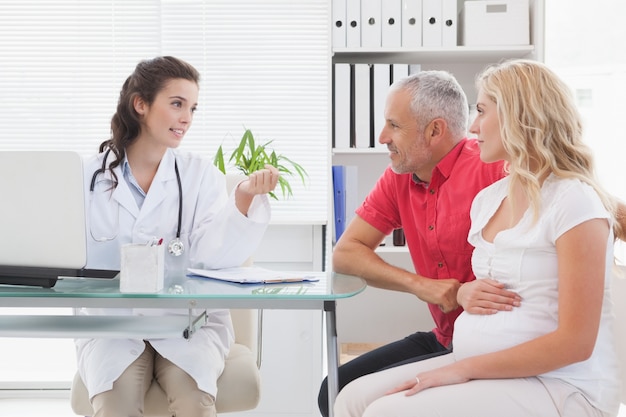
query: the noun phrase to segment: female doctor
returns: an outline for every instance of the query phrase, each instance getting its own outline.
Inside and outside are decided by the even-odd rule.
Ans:
[[[85,186],[87,190],[88,268],[119,269],[121,245],[129,243],[145,243],[162,238],[165,248],[165,276],[184,277],[188,267],[212,269],[241,265],[257,248],[270,218],[269,203],[266,194],[276,187],[279,171],[270,166],[251,175],[238,185],[230,198],[226,192],[225,178],[207,158],[176,151],[191,124],[197,104],[199,74],[191,65],[173,57],[164,56],[140,62],[122,86],[116,111],[111,122],[112,138],[100,144],[100,153],[85,163]],[[154,378],[167,394],[172,414],[181,417],[215,416],[216,381],[223,370],[225,358],[234,339],[229,310],[210,310],[208,322],[190,339],[131,340],[81,339],[76,341],[79,372],[88,390],[96,417],[142,416],[144,396]],[[123,312],[118,309],[113,314],[176,314],[176,312],[139,309]],[[102,314],[102,309],[83,309],[80,314]]]

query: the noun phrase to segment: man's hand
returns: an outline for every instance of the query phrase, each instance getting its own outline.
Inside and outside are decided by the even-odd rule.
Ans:
[[[457,293],[461,285],[459,281],[453,278],[440,280],[424,278],[422,282],[428,286],[427,292],[428,296],[418,296],[419,298],[428,303],[438,305],[441,310],[445,313],[448,313],[455,310],[459,307],[457,300]]]
[[[494,314],[500,311],[509,311],[521,305],[521,297],[516,293],[505,289],[505,285],[492,279],[479,279],[463,284],[458,291],[457,296],[457,301],[468,313],[485,315]]]

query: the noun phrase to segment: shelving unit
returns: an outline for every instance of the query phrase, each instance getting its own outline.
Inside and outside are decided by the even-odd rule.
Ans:
[[[471,103],[474,94],[474,76],[488,64],[497,62],[504,59],[519,58],[525,58],[543,61],[544,55],[545,0],[529,0],[530,26],[530,44],[519,46],[460,46],[441,48],[338,48],[332,50],[332,63],[387,63],[392,64],[396,63],[419,64],[422,70],[435,69],[447,70],[453,73],[465,90]],[[459,12],[463,2],[458,0]]]

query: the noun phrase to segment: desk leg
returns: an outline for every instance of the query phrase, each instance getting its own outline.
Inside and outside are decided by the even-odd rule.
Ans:
[[[328,407],[329,417],[333,417],[334,413],[333,409],[335,400],[338,390],[338,367],[339,363],[338,356],[337,335],[336,328],[336,301],[326,301],[324,304],[326,323],[327,355],[327,359],[328,375],[327,379],[328,385]]]

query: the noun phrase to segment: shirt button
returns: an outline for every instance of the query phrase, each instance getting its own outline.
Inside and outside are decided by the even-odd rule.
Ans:
[[[130,351],[131,355],[136,356],[138,354],[137,350],[133,349]]]
[[[427,229],[432,231],[434,228],[434,226],[433,225],[429,225],[428,227],[429,228]]]
[[[438,262],[438,267],[441,268],[444,266],[443,262]]]
[[[435,190],[434,189],[430,189],[429,191],[431,195],[434,194],[435,194]]]

